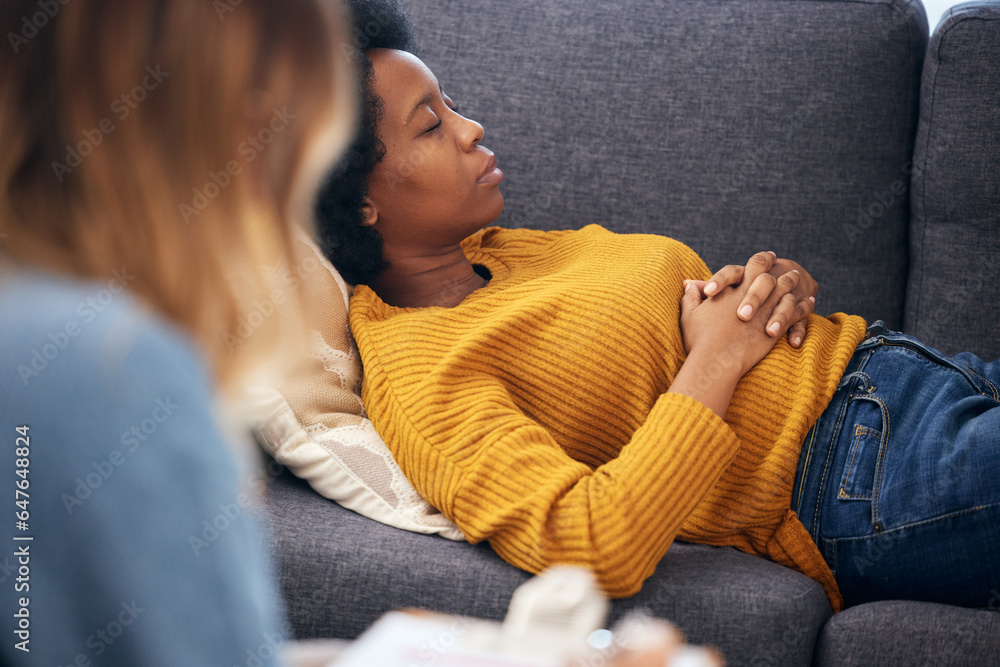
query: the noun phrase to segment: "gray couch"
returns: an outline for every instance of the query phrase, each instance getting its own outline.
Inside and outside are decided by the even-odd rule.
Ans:
[[[948,12],[930,39],[922,5],[905,0],[515,0],[411,0],[410,6],[427,62],[468,115],[480,120],[506,174],[504,225],[562,229],[596,222],[622,232],[657,232],[683,240],[715,267],[744,260],[755,250],[770,249],[799,261],[820,281],[819,312],[845,310],[911,332],[949,353],[969,349],[987,359],[1000,354],[1000,3],[969,3]],[[637,607],[676,622],[693,642],[719,646],[731,665],[1000,665],[1000,613],[905,601],[864,604],[834,615],[818,583],[776,564],[727,548],[675,543],[637,596],[613,603],[613,617]],[[501,619],[513,590],[529,576],[497,558],[487,545],[474,546],[388,528],[343,509],[284,472],[270,481],[269,522],[289,614],[297,637],[353,638],[387,610],[409,606]]]

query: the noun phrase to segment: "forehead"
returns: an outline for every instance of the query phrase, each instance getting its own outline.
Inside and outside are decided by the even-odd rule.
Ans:
[[[438,89],[438,81],[428,67],[416,56],[404,51],[389,49],[371,49],[367,54],[373,64],[373,92],[381,98],[387,115],[393,115],[409,112],[407,106],[415,103],[422,95]]]

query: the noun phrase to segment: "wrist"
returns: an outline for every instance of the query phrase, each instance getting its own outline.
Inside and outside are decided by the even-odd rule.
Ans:
[[[735,363],[737,358],[727,359],[700,348],[694,348],[686,358],[667,391],[688,396],[700,402],[724,419],[735,388],[742,375],[739,364]]]
[[[738,344],[734,342],[727,347],[701,347],[693,349],[687,356],[684,362],[685,366],[690,364],[692,371],[697,371],[699,375],[717,384],[731,385],[735,387],[739,380],[753,367],[747,366],[740,351]]]

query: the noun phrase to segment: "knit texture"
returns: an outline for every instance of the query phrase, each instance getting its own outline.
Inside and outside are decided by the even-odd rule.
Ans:
[[[674,539],[735,547],[796,569],[822,583],[836,611],[842,603],[832,574],[790,505],[797,461],[806,432],[827,405],[866,327],[863,319],[839,314],[826,318],[811,316],[803,347],[796,351],[783,340],[739,382],[725,421],[694,399],[666,391],[686,357],[678,318],[683,279],[706,279],[712,274],[696,254],[678,241],[651,235],[618,235],[593,225],[580,230],[548,232],[489,228],[468,238],[463,246],[469,260],[490,270],[491,281],[454,308],[396,308],[383,303],[371,289],[359,285],[351,301],[350,320],[364,364],[363,398],[370,418],[415,488],[460,527],[470,542],[488,540],[495,551],[511,564],[535,573],[556,562],[590,567],[609,596],[622,597],[638,592]]]

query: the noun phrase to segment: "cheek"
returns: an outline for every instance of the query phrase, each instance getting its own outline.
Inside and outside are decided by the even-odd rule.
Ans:
[[[382,192],[392,197],[404,197],[410,200],[418,200],[425,205],[443,205],[460,197],[465,180],[454,160],[444,160],[437,154],[430,150],[421,150],[415,149],[403,159],[384,161],[379,166],[378,180],[381,186]]]
[[[421,158],[418,153],[416,156],[406,156],[394,159],[386,158],[376,168],[374,181],[378,184],[380,190],[390,195],[398,194],[402,191],[412,188],[421,168]]]
[[[443,162],[440,147],[431,141],[406,144],[405,146],[395,145],[387,149],[387,153],[376,169],[376,175],[384,187],[394,191],[406,188],[417,191],[425,190],[441,179]]]
[[[420,207],[425,214],[450,218],[468,211],[470,206],[479,207],[478,201],[483,195],[463,160],[463,156],[444,142],[427,141],[405,146],[396,145],[387,146],[387,153],[376,169],[370,182],[371,194],[382,206],[385,211],[394,215],[407,217],[413,214],[413,207]]]

